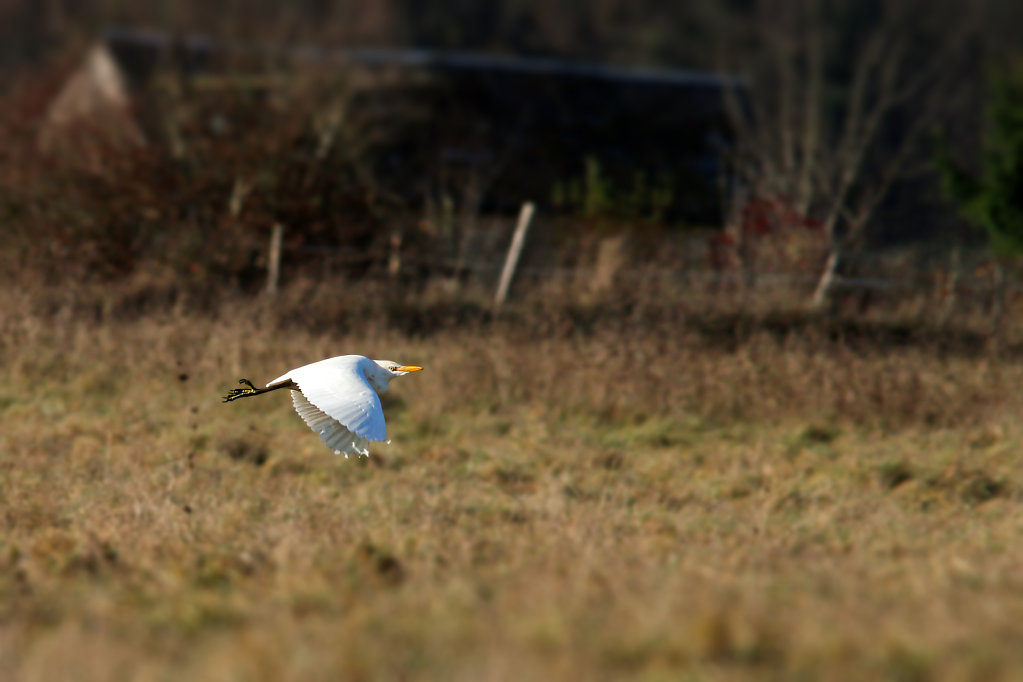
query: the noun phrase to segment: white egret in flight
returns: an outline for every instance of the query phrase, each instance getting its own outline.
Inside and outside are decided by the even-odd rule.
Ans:
[[[423,370],[419,366],[402,365],[393,361],[375,360],[357,355],[344,355],[323,360],[294,369],[267,384],[265,388],[257,388],[247,379],[239,380],[247,388],[233,389],[224,397],[223,403],[280,389],[291,389],[294,407],[305,422],[335,454],[353,454],[370,455],[367,446],[370,441],[386,441],[386,425],[379,394],[386,392],[390,381],[396,377]]]

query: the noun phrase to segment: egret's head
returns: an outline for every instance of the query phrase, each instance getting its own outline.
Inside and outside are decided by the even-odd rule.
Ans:
[[[375,360],[374,362],[379,366],[388,372],[393,376],[402,376],[414,372],[420,371],[424,368],[418,366],[404,365],[391,361],[383,360]]]
[[[379,360],[370,360],[363,358],[364,373],[373,388],[379,393],[386,392],[390,381],[396,377],[422,370],[422,368],[417,366],[402,365],[393,361]]]

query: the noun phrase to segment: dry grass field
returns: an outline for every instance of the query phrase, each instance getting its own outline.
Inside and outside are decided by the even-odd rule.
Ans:
[[[0,678],[29,682],[116,680],[1023,680],[1023,486],[1022,363],[1012,344],[992,353],[973,339],[864,338],[815,326],[780,328],[676,313],[669,305],[602,316],[593,310],[513,309],[500,319],[415,300],[369,315],[375,291],[362,292],[360,307],[342,308],[337,286],[288,290],[276,300],[171,300],[132,306],[91,294],[5,290],[0,305]],[[331,456],[279,393],[225,405],[219,397],[242,376],[261,383],[305,362],[353,351],[425,366],[426,371],[395,382],[385,402],[392,441],[365,461]]]

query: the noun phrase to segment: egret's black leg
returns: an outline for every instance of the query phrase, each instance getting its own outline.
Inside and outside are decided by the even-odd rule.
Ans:
[[[289,380],[272,386],[267,388],[256,388],[250,380],[242,378],[238,382],[247,388],[235,389],[231,389],[221,402],[229,402],[237,399],[261,394],[284,388],[297,388],[296,384]]]

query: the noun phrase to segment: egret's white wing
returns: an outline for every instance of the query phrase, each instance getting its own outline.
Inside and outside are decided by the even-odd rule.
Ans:
[[[293,394],[293,399],[296,409],[311,428],[326,442],[329,435],[336,431],[323,422],[323,418],[332,419],[352,434],[367,441],[386,441],[386,425],[378,393],[369,385],[359,365],[364,359],[360,356],[340,356],[307,365],[294,370],[274,381],[270,385],[289,379],[297,384],[306,402],[318,411],[320,416],[302,406]]]
[[[358,436],[339,422],[324,413],[309,402],[300,391],[291,391],[294,406],[297,412],[312,430],[317,433],[323,442],[336,453],[352,454],[368,455],[368,440],[364,437]]]

